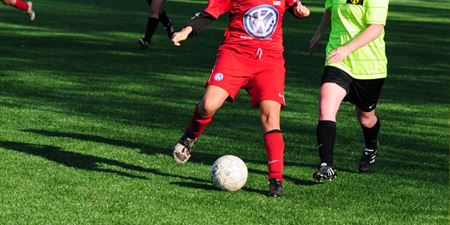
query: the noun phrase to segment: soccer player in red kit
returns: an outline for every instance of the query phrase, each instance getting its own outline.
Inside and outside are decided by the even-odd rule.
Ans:
[[[16,8],[26,12],[32,22],[35,18],[35,13],[32,9],[32,3],[31,1],[27,2],[25,2],[21,0],[1,0],[3,4],[8,5],[9,5]]]
[[[179,163],[185,163],[190,157],[193,144],[202,134],[211,121],[214,114],[223,104],[227,100],[233,101],[241,87],[245,89],[251,97],[251,107],[259,107],[265,148],[268,162],[269,196],[278,197],[283,194],[283,166],[284,143],[280,127],[280,109],[285,106],[284,91],[285,70],[283,53],[282,22],[285,11],[289,11],[297,17],[302,18],[309,16],[310,11],[297,0],[209,0],[208,4],[202,12],[197,13],[185,27],[179,32],[175,32],[172,38],[174,45],[179,46],[181,41],[185,40],[191,35],[196,35],[210,23],[225,13],[229,13],[230,23],[225,32],[225,38],[219,49],[215,65],[205,86],[207,91],[195,109],[193,116],[175,147],[173,153],[174,159]]]

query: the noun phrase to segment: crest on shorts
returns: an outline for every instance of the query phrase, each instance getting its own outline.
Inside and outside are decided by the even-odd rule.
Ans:
[[[216,73],[214,76],[214,80],[219,81],[223,80],[224,76],[222,73]]]
[[[350,3],[354,5],[363,5],[363,0],[347,0],[347,3]]]
[[[263,4],[265,5],[260,5],[252,8],[248,10],[245,14],[243,18],[243,23],[246,31],[250,36],[261,39],[264,39],[272,36],[276,29],[279,17],[279,14],[276,8],[270,5]]]

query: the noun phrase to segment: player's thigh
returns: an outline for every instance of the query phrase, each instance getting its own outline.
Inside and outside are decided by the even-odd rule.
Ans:
[[[232,50],[222,48],[220,49],[214,66],[206,85],[209,86],[215,86],[220,87],[228,92],[230,98],[229,100],[233,101],[237,95],[240,89],[247,84],[250,78],[251,74],[251,70],[252,66],[247,63],[243,58],[242,60],[242,54],[236,52]]]
[[[327,66],[324,68],[324,72],[321,78],[322,85],[321,86],[319,100],[319,120],[327,120],[334,121],[342,101],[345,99],[349,92],[351,83],[352,81],[350,76],[343,71],[335,67]]]
[[[352,83],[352,92],[351,96],[350,101],[362,111],[366,112],[370,112],[374,110],[377,106],[377,105],[385,79],[381,79],[365,80],[360,80],[354,79]]]
[[[286,104],[284,95],[285,77],[285,72],[284,61],[280,59],[280,63],[276,63],[271,65],[264,65],[264,68],[260,69],[253,77],[246,89],[249,94],[250,94],[252,107],[259,106],[261,102],[267,100],[271,100],[278,103],[284,107]]]
[[[335,121],[337,112],[343,100],[347,94],[346,90],[339,85],[331,82],[327,82],[322,84],[320,91],[319,108],[320,120],[326,120]]]

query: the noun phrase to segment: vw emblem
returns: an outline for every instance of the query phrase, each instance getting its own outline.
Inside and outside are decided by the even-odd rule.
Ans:
[[[219,81],[223,80],[224,76],[222,73],[217,73],[216,75],[215,73],[214,80]]]
[[[272,36],[276,29],[279,16],[277,9],[273,6],[264,4],[264,5],[257,6],[247,11],[244,16],[243,19],[244,26],[246,31],[250,36],[261,39],[264,39]]]

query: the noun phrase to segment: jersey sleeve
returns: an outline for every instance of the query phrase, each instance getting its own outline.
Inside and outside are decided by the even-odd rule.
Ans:
[[[217,19],[223,14],[231,10],[233,2],[233,0],[209,0],[207,5],[205,9],[203,11],[214,17],[216,19]]]
[[[190,34],[191,36],[195,36],[196,35],[205,29],[205,27],[215,20],[215,18],[205,12],[198,12],[200,13],[196,13],[186,25],[187,26],[191,26],[193,30],[192,31]]]
[[[331,0],[326,0],[325,5],[325,9],[331,9],[333,4],[333,1]]]
[[[367,23],[370,24],[381,24],[385,25],[386,23],[387,16],[388,12],[388,8],[389,0],[366,0],[365,8],[366,12],[366,14],[365,18]]]

